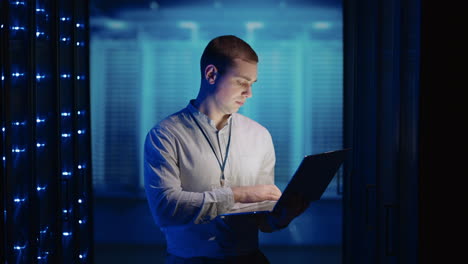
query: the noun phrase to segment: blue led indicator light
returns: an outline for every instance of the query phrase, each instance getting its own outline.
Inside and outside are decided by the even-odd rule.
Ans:
[[[26,75],[23,73],[16,72],[11,74],[13,75],[11,76],[16,77],[20,77]]]
[[[14,148],[13,150],[12,148],[12,152],[16,153],[20,153],[25,152],[25,149]]]
[[[25,2],[23,1],[15,1],[11,3],[14,5],[25,5]]]
[[[17,120],[16,122],[12,122],[13,127],[14,126],[18,126],[23,125],[23,126],[26,125],[26,121],[18,122]]]
[[[26,248],[26,246],[19,246],[17,245],[13,247],[15,251],[16,250],[21,250]]]
[[[16,203],[24,202],[26,199],[24,198],[15,198],[13,201]]]
[[[20,26],[12,26],[11,29],[17,31],[21,30],[25,30],[25,28]]]

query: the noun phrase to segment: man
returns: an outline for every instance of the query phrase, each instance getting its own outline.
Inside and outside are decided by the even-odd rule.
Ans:
[[[285,227],[296,216],[304,210],[306,205],[299,206],[295,212],[282,212],[260,217],[250,216],[218,217],[233,207],[235,203],[248,203],[279,199],[281,192],[274,184],[275,154],[271,136],[266,128],[237,112],[252,94],[252,85],[257,79],[257,70],[258,56],[249,44],[233,35],[218,37],[210,41],[202,55],[200,64],[201,74],[200,90],[196,99],[190,101],[187,107],[161,121],[149,131],[145,143],[144,162],[145,186],[150,209],[157,224],[166,236],[168,253],[166,263],[269,263],[265,256],[258,250],[258,229],[268,233]]]

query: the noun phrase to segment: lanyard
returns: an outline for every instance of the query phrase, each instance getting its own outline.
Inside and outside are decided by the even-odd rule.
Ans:
[[[209,138],[204,131],[196,119],[194,115],[190,112],[190,114],[195,122],[209,144],[216,159],[220,167],[221,172],[220,181],[220,182],[223,187],[224,183],[224,172],[229,152],[231,139],[232,123],[232,119],[230,125],[228,142],[226,148],[225,156],[223,162],[219,159],[217,155],[214,147]]]

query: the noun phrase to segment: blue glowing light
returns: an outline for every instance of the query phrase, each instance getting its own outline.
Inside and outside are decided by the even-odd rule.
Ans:
[[[14,250],[21,250],[26,248],[26,246],[20,246],[16,245],[12,248],[14,248]]]
[[[78,203],[81,204],[83,203],[83,200],[82,199],[78,199]]]
[[[12,26],[11,29],[17,31],[21,30],[25,30],[25,27],[17,26]]]
[[[85,80],[85,76],[83,75],[79,75],[75,78],[78,80]]]
[[[18,5],[16,6],[21,5],[25,5],[25,2],[23,1],[15,1],[11,3],[14,5]]]
[[[78,165],[78,167],[77,165],[78,169],[84,169],[85,167],[85,165]]]
[[[26,75],[23,73],[16,72],[11,74],[13,75],[11,76],[16,77],[20,77]]]
[[[2,132],[6,131],[5,130],[5,127],[2,127]]]
[[[80,135],[85,133],[85,130],[78,130],[77,133],[80,134]]]
[[[39,254],[37,258],[38,259],[42,259],[47,260],[48,258],[49,253],[48,251],[44,251],[43,253],[42,251],[42,255]]]
[[[71,116],[71,113],[69,112],[63,112],[62,111],[61,116]]]
[[[62,232],[63,236],[70,236],[73,234],[70,232],[63,232],[63,234]]]
[[[84,46],[84,42],[76,42],[76,46]]]
[[[42,187],[41,186],[37,186],[36,190],[37,188],[37,191],[45,191],[46,190],[46,186]]]
[[[24,202],[26,199],[24,198],[14,198],[14,200],[12,200],[16,203]]]
[[[45,11],[45,9],[41,8],[36,8],[36,12],[39,13],[44,13]]]
[[[70,21],[70,17],[61,17],[60,20],[63,21]]]
[[[61,136],[65,138],[71,137],[71,134],[69,133],[62,133]]]
[[[13,127],[14,126],[18,126],[22,125],[22,126],[26,125],[26,121],[18,122],[17,120],[16,122],[12,122]]]
[[[62,36],[61,41],[64,42],[70,41],[70,38],[68,37],[63,37]]]
[[[70,172],[62,172],[62,175],[65,176],[70,176],[73,174]]]
[[[38,148],[43,147],[45,147],[45,143],[37,143],[36,145]]]
[[[84,115],[86,111],[84,110],[78,110],[77,113],[79,115]]]
[[[36,121],[37,123],[41,123],[45,122],[45,119],[43,119],[37,118]]]
[[[38,37],[42,35],[46,35],[45,34],[44,32],[36,32],[36,37]]]
[[[72,76],[69,74],[61,74],[61,76],[60,74],[61,78],[69,78]]]
[[[84,26],[84,24],[78,23],[76,23],[76,27],[79,28],[83,28]]]
[[[44,79],[45,77],[45,75],[43,75],[37,74],[36,77],[37,80]]]
[[[13,150],[12,148],[12,152],[15,153],[20,153],[25,152],[25,149],[14,148]]]
[[[2,82],[5,78],[4,75],[2,75],[1,78]]]

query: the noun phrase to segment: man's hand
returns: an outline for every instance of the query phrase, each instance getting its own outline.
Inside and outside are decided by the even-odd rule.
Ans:
[[[231,187],[232,191],[233,191],[234,197],[235,202],[245,203],[249,203],[260,202],[268,200],[274,200],[274,201],[278,200],[281,195],[281,192],[276,185],[255,185],[255,186],[251,186]]]
[[[257,216],[257,222],[259,229],[263,232],[270,233],[287,227],[292,220],[304,212],[309,206],[310,202],[306,201],[301,195],[295,195],[283,203],[280,210],[276,210],[271,213],[267,214],[262,214]]]

